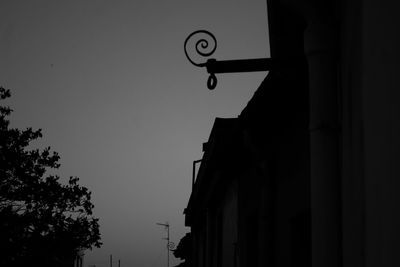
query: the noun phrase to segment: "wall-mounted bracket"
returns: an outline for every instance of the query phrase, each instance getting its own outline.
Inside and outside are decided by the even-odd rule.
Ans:
[[[210,75],[207,82],[207,87],[211,90],[215,89],[217,82],[215,74],[222,73],[254,72],[261,71],[270,71],[277,63],[275,59],[267,58],[251,59],[229,60],[218,61],[212,58],[203,63],[196,62],[189,56],[187,48],[189,42],[194,45],[195,50],[200,57],[209,57],[216,51],[217,43],[215,36],[211,33],[205,30],[199,30],[190,34],[185,40],[184,47],[185,55],[192,64],[199,67],[206,67],[207,71]],[[198,36],[193,43],[194,36]],[[212,42],[210,47],[209,41]]]

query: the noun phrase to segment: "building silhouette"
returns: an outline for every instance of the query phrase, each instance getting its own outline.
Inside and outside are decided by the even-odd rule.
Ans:
[[[208,141],[204,147],[204,156],[185,212],[185,224],[191,228],[190,266],[194,267],[295,266],[400,266],[400,229],[400,193],[400,83],[397,73],[400,69],[400,44],[398,6],[395,1],[374,1],[368,0],[332,1],[267,0],[271,57],[278,60],[279,64],[271,70],[239,116],[231,119],[216,119]]]

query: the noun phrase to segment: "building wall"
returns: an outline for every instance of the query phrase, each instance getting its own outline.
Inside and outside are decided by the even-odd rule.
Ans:
[[[398,209],[400,185],[400,84],[397,73],[400,68],[400,44],[398,7],[395,1],[356,0],[352,1],[268,0],[272,57],[301,58],[300,52],[305,54],[307,65],[298,64],[269,74],[242,114],[238,137],[236,141],[238,161],[220,176],[224,190],[210,189],[214,197],[204,208],[195,212],[206,218],[192,225],[192,232],[196,234],[195,243],[195,267],[262,266],[312,266],[317,267],[356,266],[399,266],[400,213]],[[309,82],[306,86],[302,76]]]
[[[290,129],[285,132],[280,132],[279,137],[272,139],[266,138],[267,148],[261,153],[254,150],[257,139],[252,135],[247,135],[246,148],[245,146],[244,158],[249,158],[248,163],[243,165],[239,177],[238,203],[239,219],[239,227],[238,231],[239,243],[240,266],[310,266],[310,240],[309,180],[308,133],[304,130]]]
[[[220,266],[225,267],[237,267],[237,256],[238,235],[237,231],[238,227],[238,218],[237,198],[238,191],[236,178],[228,188],[220,207],[220,216],[219,220],[222,221],[217,221],[221,226],[217,234],[220,235],[221,240],[219,245],[221,246],[220,251],[221,262]]]
[[[396,12],[400,5],[395,1],[382,1],[378,2],[370,0],[341,1],[311,1],[271,0],[272,6],[279,2],[292,12],[305,18],[307,25],[304,35],[304,49],[307,56],[309,73],[310,113],[311,204],[312,224],[312,266],[398,266],[400,260],[396,255],[400,249],[398,241],[400,217],[396,203],[400,203],[398,191],[400,187],[399,177],[400,147],[399,137],[400,129],[400,92],[400,82],[396,74],[400,68],[400,36],[397,32],[400,19]]]
[[[398,177],[400,177],[400,143],[398,137],[400,133],[400,96],[399,92],[400,84],[397,73],[400,66],[400,53],[398,49],[400,41],[397,31],[400,20],[397,11],[400,5],[394,1],[377,1],[363,0],[355,4],[345,3],[348,14],[344,21],[344,29],[345,35],[343,49],[348,57],[343,59],[343,91],[347,93],[344,99],[349,106],[344,114],[347,126],[344,136],[349,147],[345,147],[344,159],[343,179],[346,184],[343,201],[345,237],[344,248],[344,266],[396,266],[400,264],[398,254],[400,247],[397,241],[400,236],[399,228],[400,218],[397,205],[400,201],[399,195],[400,183]],[[344,161],[350,158],[350,164]],[[345,235],[349,234],[351,239]],[[356,216],[351,214],[356,212]]]
[[[268,250],[266,250],[266,242],[268,235],[272,236],[272,232],[266,231],[267,218],[267,210],[265,206],[268,202],[263,198],[265,189],[266,189],[259,174],[253,169],[247,169],[241,173],[239,180],[239,197],[238,201],[239,223],[239,234],[238,232],[239,242],[238,247],[240,259],[240,266],[265,266],[265,260],[268,255]]]
[[[194,266],[199,267],[226,267],[237,266],[237,229],[238,225],[237,192],[237,183],[234,178],[229,178],[233,180],[226,184],[217,195],[217,199],[213,200],[210,204],[205,207],[203,215],[191,228],[194,238]]]
[[[307,57],[309,73],[310,120],[309,124],[310,140],[310,166],[311,218],[312,266],[341,266],[341,243],[340,178],[340,140],[341,136],[340,125],[340,99],[338,83],[339,62],[338,53],[338,11],[333,1],[326,1],[323,6],[309,1],[304,1],[303,4],[309,2],[308,6],[302,6],[301,11],[308,22],[304,35],[304,49]]]
[[[334,5],[327,3],[328,9],[307,1],[303,2],[302,11],[309,23],[305,35],[305,49],[308,57],[310,84],[311,169],[313,266],[398,266],[400,261],[396,255],[400,250],[398,241],[400,217],[395,203],[400,203],[400,199],[397,193],[400,188],[400,181],[394,177],[400,177],[400,143],[397,137],[400,133],[400,96],[399,92],[400,82],[395,75],[400,67],[400,54],[397,48],[400,44],[400,36],[396,34],[400,20],[396,12],[400,6],[394,1],[384,1],[356,0]]]

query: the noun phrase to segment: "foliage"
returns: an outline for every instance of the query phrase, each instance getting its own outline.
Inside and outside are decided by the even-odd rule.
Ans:
[[[67,185],[60,183],[58,175],[47,175],[48,170],[59,168],[59,156],[56,152],[52,152],[49,147],[43,150],[35,149],[28,149],[32,141],[42,137],[41,130],[34,130],[30,128],[23,130],[10,128],[8,117],[12,111],[9,107],[0,106],[0,249],[2,256],[0,260],[0,266],[22,266],[29,262],[29,266],[38,265],[42,266],[59,265],[69,259],[73,259],[78,251],[101,246],[98,219],[92,216],[94,206],[91,202],[91,192],[86,188],[78,185],[78,177],[70,177]],[[4,100],[11,96],[9,91],[0,86],[0,100]]]
[[[191,257],[192,249],[192,234],[190,233],[186,233],[186,234],[180,241],[177,247],[174,251],[173,253],[176,258],[179,258],[183,260],[190,261]]]

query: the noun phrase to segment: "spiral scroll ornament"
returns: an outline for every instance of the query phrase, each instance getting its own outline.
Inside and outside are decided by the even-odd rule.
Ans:
[[[194,44],[194,46],[196,53],[202,57],[206,58],[212,55],[215,51],[217,47],[217,41],[214,35],[208,31],[204,30],[199,30],[190,34],[186,39],[184,43],[184,48],[185,54],[188,60],[194,65],[199,67],[203,67],[206,66],[206,62],[196,62],[189,56],[188,49],[188,44]],[[198,40],[196,39],[199,38]]]
[[[200,67],[206,67],[210,74],[207,83],[207,87],[211,90],[215,89],[217,83],[217,79],[214,73],[209,71],[207,63],[208,65],[210,61],[215,61],[215,59],[208,59],[204,62],[196,62],[193,58],[189,56],[188,45],[192,47],[191,51],[195,50],[198,55],[203,58],[207,58],[211,56],[215,51],[217,47],[217,41],[214,35],[208,31],[204,30],[199,30],[190,34],[186,39],[184,43],[184,48],[185,54],[188,60],[194,65]]]

